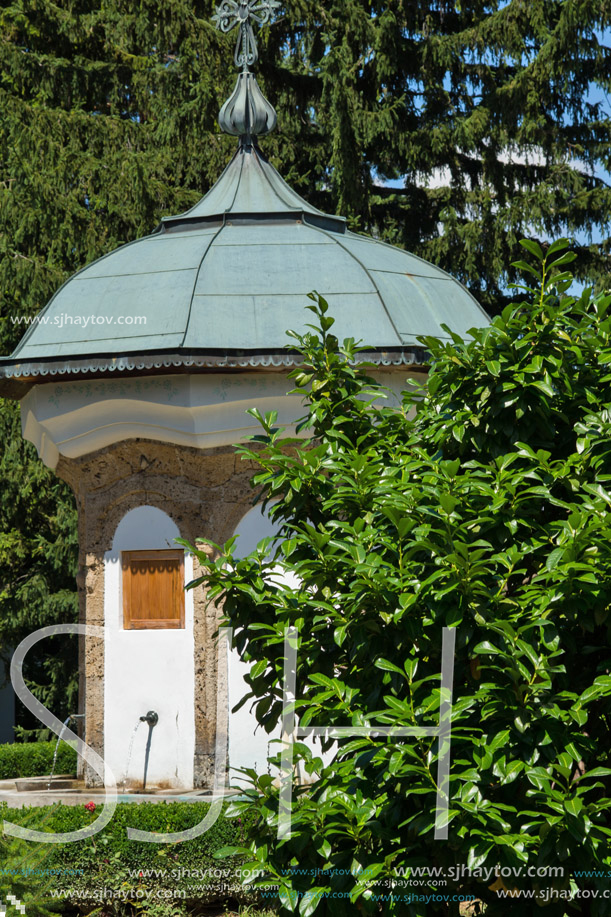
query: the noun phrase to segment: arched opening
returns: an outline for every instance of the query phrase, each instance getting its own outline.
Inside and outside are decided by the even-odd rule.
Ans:
[[[183,589],[193,576],[192,560],[175,541],[181,534],[175,522],[159,508],[146,505],[130,510],[117,526],[110,551],[105,554],[104,585],[104,757],[120,788],[139,790],[146,774],[146,787],[189,788],[193,787],[193,763],[195,740],[194,711],[194,667],[193,594]],[[158,720],[154,726],[140,720],[151,710],[158,714]],[[175,600],[182,611],[182,620],[177,624],[171,604]],[[178,569],[181,582],[176,583]]]
[[[250,665],[241,660],[237,651],[229,649],[228,662],[229,738],[229,749],[230,781],[235,782],[235,768],[253,768],[259,773],[266,773],[270,740],[280,739],[280,730],[270,736],[258,725],[255,715],[250,709],[250,702],[244,705],[239,711],[232,713],[232,709],[249,690],[243,678],[249,671]],[[276,534],[278,527],[261,510],[261,506],[255,506],[244,515],[233,533],[239,536],[236,548],[237,557],[242,557],[251,552],[262,539]]]

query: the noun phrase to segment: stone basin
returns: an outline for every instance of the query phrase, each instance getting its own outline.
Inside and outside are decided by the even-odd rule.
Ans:
[[[57,775],[52,777],[47,776],[43,776],[24,778],[19,778],[15,780],[15,785],[18,792],[53,790],[75,790],[83,787],[83,782],[70,775]]]

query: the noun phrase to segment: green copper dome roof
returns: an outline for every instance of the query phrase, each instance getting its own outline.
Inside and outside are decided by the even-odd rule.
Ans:
[[[233,93],[221,110],[218,120],[224,132],[240,136],[240,147],[217,183],[198,204],[182,215],[164,218],[154,234],[124,246],[82,269],[60,288],[25,335],[11,357],[0,359],[0,378],[28,380],[35,376],[154,369],[164,367],[239,367],[292,364],[300,357],[287,351],[287,330],[303,331],[308,323],[307,294],[315,290],[329,300],[337,336],[362,340],[373,349],[363,357],[382,364],[421,362],[424,356],[417,339],[421,334],[444,338],[443,323],[463,337],[471,327],[489,323],[486,314],[467,290],[447,273],[404,251],[347,230],[344,218],[321,213],[290,188],[259,150],[256,138],[273,130],[277,117],[250,70],[259,55],[252,23],[267,24],[280,0],[221,0],[213,20],[224,33],[238,28],[234,62],[241,70]]]
[[[414,362],[418,335],[446,336],[442,322],[463,336],[471,327],[488,323],[488,317],[468,291],[444,271],[407,252],[346,230],[344,219],[317,211],[291,189],[254,144],[242,144],[214,188],[193,208],[181,215],[164,219],[156,233],[126,245],[85,267],[59,289],[8,360],[3,360],[2,375],[16,377],[67,371],[66,361],[76,361],[70,371],[97,371],[190,363],[205,365],[286,362],[287,329],[303,330],[308,320],[306,295],[315,289],[329,300],[337,336],[361,339],[379,353],[379,362]]]

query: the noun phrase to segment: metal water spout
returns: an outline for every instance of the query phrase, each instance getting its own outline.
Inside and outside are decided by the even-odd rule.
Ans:
[[[149,728],[145,752],[143,783],[142,790],[146,790],[146,785],[151,742],[153,727],[158,723],[158,714],[154,711],[148,711],[146,715],[140,717],[140,722],[146,722]]]
[[[148,711],[146,715],[140,717],[140,721],[145,722],[152,728],[157,724],[159,718],[157,713],[154,711]]]

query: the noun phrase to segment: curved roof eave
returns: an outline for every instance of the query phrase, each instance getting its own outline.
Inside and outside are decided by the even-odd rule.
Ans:
[[[297,352],[288,350],[284,352],[234,353],[205,354],[199,353],[136,353],[117,355],[108,354],[86,359],[79,357],[56,360],[28,360],[19,362],[10,357],[0,358],[0,396],[16,399],[22,398],[34,384],[56,381],[70,381],[89,376],[124,375],[141,375],[146,373],[207,372],[242,372],[252,370],[286,372],[300,365],[302,356]],[[413,370],[426,369],[427,354],[423,348],[376,350],[360,351],[356,363],[372,364],[380,368],[409,368]]]
[[[44,359],[31,359],[21,362],[9,357],[0,358],[0,377],[7,379],[28,379],[38,376],[57,376],[95,372],[127,372],[151,369],[191,368],[198,369],[239,369],[296,367],[303,361],[299,352],[289,351],[211,353],[193,352],[169,352],[155,351],[147,353],[128,353],[120,355],[108,354],[85,358],[78,356],[52,360]],[[386,350],[367,350],[359,353],[356,363],[370,363],[380,366],[422,366],[426,361],[426,351],[422,348],[390,348]]]

